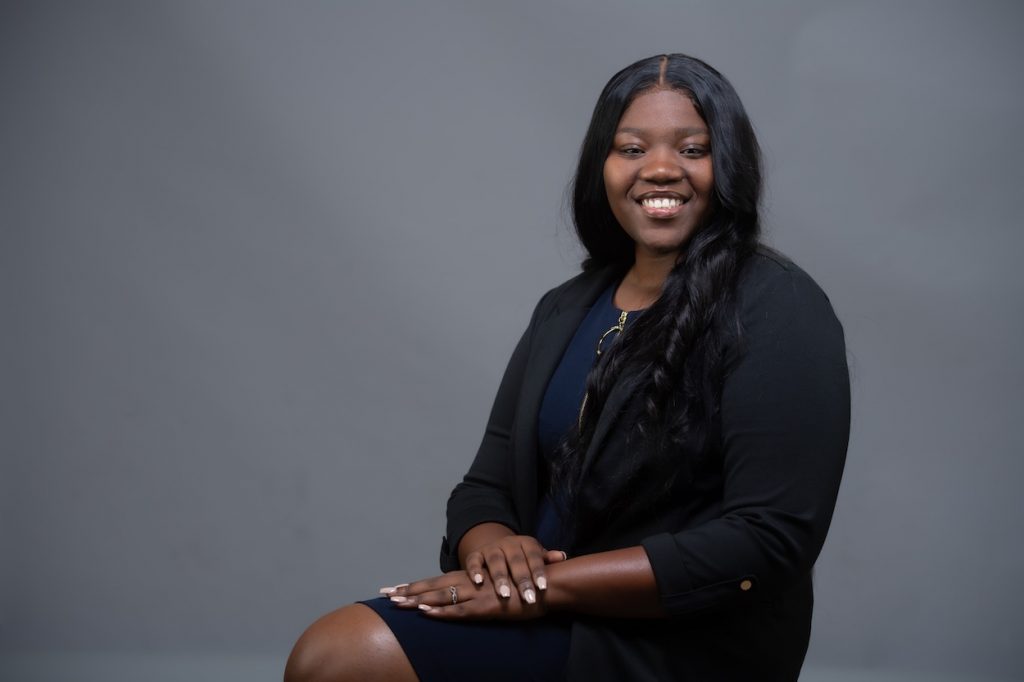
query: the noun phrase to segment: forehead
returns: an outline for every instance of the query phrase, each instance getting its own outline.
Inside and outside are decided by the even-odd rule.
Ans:
[[[647,91],[637,96],[628,106],[620,119],[617,130],[621,132],[625,129],[644,131],[661,131],[677,129],[697,129],[706,132],[707,127],[688,95],[677,90],[665,89],[657,89]]]

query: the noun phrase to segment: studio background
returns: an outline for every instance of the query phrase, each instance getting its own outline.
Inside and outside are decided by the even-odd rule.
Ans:
[[[315,616],[395,582],[435,574],[446,496],[471,462],[505,362],[541,293],[576,272],[580,258],[565,211],[565,191],[593,104],[608,76],[636,59],[671,50],[701,56],[734,82],[754,122],[767,156],[766,239],[806,269],[827,291],[846,329],[853,384],[853,427],[847,468],[829,540],[816,567],[817,606],[804,680],[1024,680],[1021,412],[1022,195],[1024,10],[1018,2],[711,2],[192,2],[4,2],[0,12],[0,679],[278,679],[293,640]]]

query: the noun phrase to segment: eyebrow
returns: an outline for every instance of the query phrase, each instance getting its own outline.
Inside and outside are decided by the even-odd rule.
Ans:
[[[688,136],[705,134],[709,134],[707,128],[701,127],[687,127],[683,128],[677,128],[673,130],[677,135],[684,136]],[[628,127],[623,127],[616,130],[616,134],[627,133],[629,134],[642,135],[648,132],[644,129]]]

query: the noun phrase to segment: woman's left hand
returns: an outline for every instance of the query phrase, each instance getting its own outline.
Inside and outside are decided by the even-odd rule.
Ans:
[[[436,618],[453,620],[466,619],[494,619],[523,620],[537,618],[546,613],[543,592],[539,593],[536,603],[527,604],[515,590],[509,598],[499,598],[488,576],[484,573],[484,581],[480,584],[474,584],[463,569],[446,574],[400,586],[382,588],[381,593],[389,598],[399,608],[421,610],[425,615]]]

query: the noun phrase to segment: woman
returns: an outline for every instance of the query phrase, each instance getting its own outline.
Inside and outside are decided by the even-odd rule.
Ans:
[[[384,589],[385,598],[343,608],[313,624],[296,645],[286,671],[288,681],[362,679],[796,680],[807,648],[812,604],[811,571],[828,529],[844,462],[849,428],[849,387],[842,330],[824,294],[801,269],[758,244],[761,179],[758,145],[742,105],[730,84],[707,64],[682,54],[642,59],[614,76],[601,94],[583,144],[574,185],[574,223],[588,255],[581,274],[543,296],[507,367],[477,457],[448,502],[448,533],[440,552],[444,575]]]

